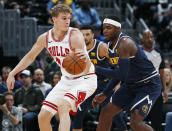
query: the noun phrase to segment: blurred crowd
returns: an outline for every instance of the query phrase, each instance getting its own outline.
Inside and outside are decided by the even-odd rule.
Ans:
[[[18,131],[22,129],[29,131],[35,131],[39,130],[37,121],[37,117],[41,107],[41,103],[56,84],[57,84],[61,77],[60,69],[47,51],[44,51],[39,55],[31,66],[17,75],[15,83],[14,88],[11,93],[7,93],[8,89],[7,90],[6,82],[8,75],[11,70],[10,65],[5,66],[1,69],[0,82],[0,94],[4,94],[6,102],[5,105],[0,105],[0,113],[6,112],[6,116],[3,116],[0,120],[2,123],[2,128],[14,128]],[[53,24],[51,18],[51,9],[54,5],[59,3],[63,3],[71,7],[73,11],[73,15],[71,23],[71,26],[79,28],[82,25],[88,24],[93,26],[94,30],[95,38],[99,40],[104,41],[104,39],[101,33],[101,27],[102,23],[98,13],[91,5],[91,1],[85,0],[29,0],[25,1],[19,0],[2,0],[4,4],[6,9],[19,9],[21,13],[21,17],[36,17],[38,21],[38,24],[45,25],[49,25]],[[125,2],[129,2],[131,4],[134,11],[134,14],[137,19],[143,18],[154,34],[157,45],[161,51],[166,52],[172,51],[172,0],[163,0],[155,1],[157,0],[152,0],[152,2],[146,2],[146,0],[129,0]],[[172,93],[172,67],[171,63],[168,58],[165,58],[165,67],[166,85],[168,93]],[[85,117],[85,122],[91,120],[93,121],[98,120],[98,116],[100,109],[90,110],[86,118]],[[54,130],[57,130],[57,123],[58,117],[52,119],[52,125]],[[9,122],[10,117],[14,121]],[[17,120],[12,118],[13,117],[19,118]],[[12,112],[12,115],[8,112]],[[93,123],[87,123],[88,125]]]
[[[62,3],[67,5],[71,7],[73,11],[73,14],[71,26],[79,27],[80,25],[87,24],[93,25],[98,29],[100,29],[101,23],[98,12],[94,9],[94,5],[92,1],[90,0],[31,0],[27,1],[17,0],[1,0],[4,2],[5,8],[10,9],[19,9],[21,12],[21,16],[24,17],[36,17],[38,22],[38,24],[45,25],[50,25],[52,24],[51,15],[51,9],[55,4]],[[134,11],[134,15],[137,19],[142,18],[143,18],[146,23],[151,29],[155,35],[161,49],[165,52],[171,51],[172,49],[172,36],[171,38],[172,32],[172,1],[170,0],[128,0],[122,2],[122,12],[125,13],[125,8],[127,1],[131,5]]]
[[[149,0],[151,1],[143,0],[129,0],[129,2],[131,5],[134,11],[134,14],[137,19],[142,18],[143,18],[146,23],[151,29],[154,33],[158,42],[159,42],[160,49],[165,52],[171,51],[172,49],[172,36],[171,38],[172,32],[172,1],[170,0]]]

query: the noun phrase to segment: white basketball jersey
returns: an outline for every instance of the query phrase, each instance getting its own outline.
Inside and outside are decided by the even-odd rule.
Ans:
[[[66,34],[63,39],[63,40],[59,41],[61,40],[56,40],[52,31],[52,29],[51,29],[47,32],[46,41],[47,46],[46,44],[47,49],[58,65],[60,66],[62,75],[71,78],[82,75],[86,75],[82,72],[81,74],[75,75],[70,74],[63,68],[62,64],[64,59],[68,54],[72,52],[70,41],[70,37],[71,33],[72,30],[76,30],[74,28],[70,27],[69,28]],[[90,69],[89,73],[93,73],[95,72],[93,64],[92,64],[90,68]],[[84,49],[87,54],[88,54],[86,48],[86,46],[84,46]]]

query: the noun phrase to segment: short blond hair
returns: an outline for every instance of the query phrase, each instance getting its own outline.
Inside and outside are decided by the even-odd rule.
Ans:
[[[56,5],[51,9],[51,13],[52,17],[56,17],[60,14],[58,13],[65,12],[63,13],[68,13],[72,14],[72,9],[66,5],[62,4],[58,4]]]

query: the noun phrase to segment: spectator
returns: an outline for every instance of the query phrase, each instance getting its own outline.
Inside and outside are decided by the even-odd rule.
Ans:
[[[73,0],[49,0],[49,2],[47,4],[47,8],[46,9],[49,14],[51,14],[51,8],[55,5],[60,3],[63,4],[68,5],[70,7],[72,4]]]
[[[54,73],[52,79],[53,77],[51,84],[52,88],[55,87],[56,84],[60,81],[61,77],[61,72],[59,71]]]
[[[164,72],[166,77],[166,84],[167,92],[168,92],[172,91],[172,77],[171,72],[169,68],[165,68]]]
[[[43,95],[40,89],[37,87],[33,85],[32,86],[32,81],[31,74],[29,70],[25,70],[21,72],[20,76],[23,83],[23,88],[18,89],[15,93],[15,97],[14,101],[16,106],[21,106],[24,114],[23,117],[24,130],[29,131],[37,131],[39,129],[38,126],[38,114],[40,110],[42,101],[43,101]]]
[[[0,74],[0,84],[2,81],[2,76]]]
[[[98,15],[97,11],[89,6],[88,0],[80,0],[81,7],[77,8],[74,13],[73,17],[74,21],[75,19],[79,25],[83,25],[87,24],[99,27],[101,26],[101,22]]]
[[[34,72],[34,81],[35,81],[33,85],[36,86],[38,86],[42,92],[42,93],[45,97],[45,94],[46,90],[51,88],[51,85],[45,82],[44,80],[45,76],[44,78],[44,74],[43,70],[38,68],[38,70],[37,68]]]
[[[52,57],[49,53],[50,52],[46,51],[45,66],[45,72],[44,70],[45,76],[45,82],[46,82],[50,83],[50,79],[52,76],[54,72],[59,71],[60,71],[60,69],[58,65],[56,63]]]
[[[166,69],[167,68],[170,68],[170,64],[169,59],[165,58],[164,60]]]
[[[166,126],[165,127],[165,131],[171,131],[172,129],[172,112],[168,112],[166,115],[166,121],[165,119]]]
[[[96,26],[94,28],[94,38],[100,41],[104,41],[104,36],[102,35],[101,28]]]
[[[159,0],[159,4],[157,6],[157,12],[154,14],[154,18],[157,22],[157,26],[160,27],[161,23],[166,16],[168,16],[168,11],[169,13],[170,8],[172,5],[170,4],[168,4],[168,0]]]
[[[160,24],[161,29],[162,29],[160,33],[159,34],[158,39],[160,44],[160,48],[164,50],[165,49],[167,51],[171,51],[172,49],[172,37],[171,39],[172,33],[172,6],[168,12],[167,12],[162,21]]]
[[[8,66],[4,66],[2,69],[2,82],[0,84],[0,88],[1,86],[0,90],[0,94],[1,94],[8,90],[6,85],[6,81],[8,76],[11,71],[11,68]],[[14,91],[22,86],[22,83],[17,81],[15,81],[13,92],[16,92]]]
[[[22,128],[22,112],[21,108],[19,108],[15,106],[14,105],[14,97],[13,93],[9,92],[7,92],[4,94],[5,102],[6,100],[5,104],[1,105],[0,106],[0,110],[4,111],[3,112],[2,123],[2,131],[20,131],[24,130]]]
[[[52,88],[47,89],[45,94],[45,98],[49,93],[55,86],[60,80],[61,78],[61,72],[59,71],[57,72],[55,72],[52,76],[51,86]]]

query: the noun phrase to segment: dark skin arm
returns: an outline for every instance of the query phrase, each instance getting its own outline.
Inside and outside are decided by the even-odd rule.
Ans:
[[[118,51],[120,59],[121,58],[129,59],[129,57],[134,56],[135,56],[135,55],[137,52],[137,48],[134,42],[132,42],[134,41],[129,38],[122,38],[119,43]]]
[[[105,58],[103,57],[109,58],[108,52],[108,48],[107,44],[103,43],[100,43],[99,50],[98,48],[98,53],[100,58]]]
[[[135,55],[137,52],[137,48],[134,42],[129,38],[122,38],[119,42],[118,49],[119,57],[122,58],[129,59],[129,57],[134,56],[135,56]],[[94,108],[96,107],[106,99],[106,97],[103,93],[99,93],[101,94],[96,95],[94,99],[93,98],[93,103],[92,103]]]
[[[163,94],[164,100],[163,101],[164,103],[167,102],[168,98],[168,95],[166,87],[166,81],[165,83],[166,79],[165,81],[166,77],[165,79],[164,69],[160,69],[159,71],[162,83],[163,90]]]

